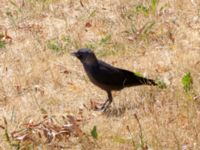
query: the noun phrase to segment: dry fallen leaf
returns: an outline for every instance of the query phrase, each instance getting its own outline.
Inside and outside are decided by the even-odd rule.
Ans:
[[[11,36],[9,36],[7,31],[6,29],[4,34],[0,39],[0,40],[4,41],[8,43],[11,43],[12,41],[12,40]]]
[[[80,137],[84,135],[84,134],[81,129],[80,130],[78,123],[77,125],[77,121],[74,116],[69,115],[67,116],[69,120],[69,121],[72,125],[73,128],[75,132],[74,132],[76,136],[79,136]]]
[[[85,25],[86,28],[88,28],[92,27],[92,24],[89,22],[88,21]]]
[[[30,141],[34,142],[38,140],[39,139],[45,143],[50,143],[53,141],[59,141],[67,139],[71,136],[76,136],[80,137],[84,135],[84,133],[80,128],[80,124],[82,120],[82,118],[77,119],[76,117],[72,115],[68,115],[66,119],[63,115],[62,118],[68,123],[63,124],[63,125],[56,123],[56,122],[53,118],[48,116],[49,115],[44,115],[41,121],[37,122],[37,123],[30,119],[28,123],[24,123],[22,129],[14,131],[11,133],[11,137],[16,140],[22,142],[26,141]],[[81,115],[82,115],[81,111],[80,114]],[[2,128],[3,130],[3,125]]]

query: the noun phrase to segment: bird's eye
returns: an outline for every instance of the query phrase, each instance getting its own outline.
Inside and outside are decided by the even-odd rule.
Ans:
[[[83,57],[83,56],[79,54],[78,57],[80,59],[84,58]]]

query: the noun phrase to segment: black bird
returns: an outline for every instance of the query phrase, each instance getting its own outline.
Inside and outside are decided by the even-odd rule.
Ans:
[[[111,104],[113,99],[112,96],[112,91],[117,91],[121,90],[126,87],[136,86],[141,85],[157,85],[154,80],[141,77],[132,72],[112,66],[100,60],[98,60],[94,53],[94,52],[87,48],[83,48],[81,49],[80,49],[76,52],[72,53],[72,55],[78,58],[81,62],[91,82],[94,84],[107,92],[108,98],[105,102],[102,107],[103,110],[106,110],[110,104]]]

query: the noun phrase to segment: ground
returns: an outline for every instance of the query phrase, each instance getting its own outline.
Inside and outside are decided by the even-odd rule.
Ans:
[[[169,150],[180,149],[185,150],[189,149],[194,150],[200,149],[200,17],[200,2],[196,0],[118,0],[109,1],[85,0],[2,0],[0,6],[0,130],[0,149],[106,149]],[[133,71],[143,76],[161,81],[166,84],[167,88],[144,86],[127,88],[119,92],[114,92],[114,102],[109,110],[104,113],[93,110],[97,103],[103,103],[106,99],[106,93],[91,83],[87,77],[80,62],[69,54],[75,50],[84,47],[91,48],[96,54],[98,58],[115,66]],[[189,77],[189,88],[184,88],[183,77]],[[57,138],[53,133],[59,133],[62,138]],[[61,130],[65,132],[67,136],[60,132]]]

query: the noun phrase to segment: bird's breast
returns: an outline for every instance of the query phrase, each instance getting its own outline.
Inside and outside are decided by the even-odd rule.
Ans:
[[[98,67],[92,66],[84,66],[85,71],[91,82],[98,86],[97,83],[98,85],[97,79],[96,81],[95,76],[97,76],[98,72]]]

